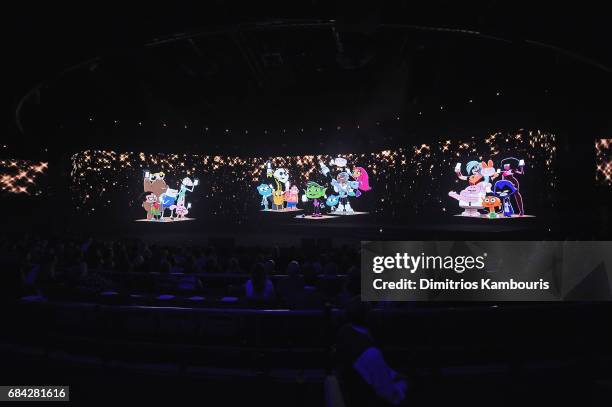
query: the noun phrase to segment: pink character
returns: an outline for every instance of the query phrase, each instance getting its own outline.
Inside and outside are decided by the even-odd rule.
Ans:
[[[287,204],[287,209],[291,210],[295,210],[297,209],[297,205],[299,194],[299,190],[297,186],[296,185],[292,185],[289,189],[285,191],[285,196]]]
[[[178,203],[174,209],[178,219],[182,219],[189,213],[187,207],[185,207],[183,203]]]
[[[355,167],[353,171],[353,177],[359,184],[358,186],[359,190],[366,192],[367,191],[371,190],[371,188],[369,184],[369,178],[368,174],[364,168],[362,167]]]
[[[479,217],[482,215],[477,211],[483,208],[483,199],[486,195],[488,183],[481,182],[475,185],[470,185],[463,190],[458,194],[453,191],[449,192],[449,196],[459,201],[459,205],[464,211],[461,216]]]

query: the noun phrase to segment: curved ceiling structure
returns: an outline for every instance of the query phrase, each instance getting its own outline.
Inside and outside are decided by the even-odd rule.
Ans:
[[[172,138],[182,138],[187,149],[203,149],[235,153],[237,140],[248,149],[256,148],[263,140],[286,149],[288,145],[302,150],[329,143],[330,139],[353,137],[365,145],[374,143],[378,147],[401,144],[406,137],[416,139],[432,131],[445,138],[451,133],[529,126],[562,127],[570,117],[582,120],[608,110],[607,93],[610,89],[610,68],[604,63],[571,50],[511,33],[506,36],[469,28],[415,25],[393,22],[391,18],[359,16],[355,18],[325,19],[269,19],[240,24],[225,24],[185,30],[147,40],[130,40],[128,46],[108,49],[43,80],[16,103],[17,127],[29,137],[42,137],[52,131],[70,139],[74,148],[107,148],[121,144],[126,148],[146,145],[154,149],[164,148]]]

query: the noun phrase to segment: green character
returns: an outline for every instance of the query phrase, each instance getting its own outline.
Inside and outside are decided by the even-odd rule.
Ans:
[[[307,201],[309,199],[313,200],[313,206],[314,208],[312,216],[315,217],[321,217],[320,208],[322,204],[319,200],[326,198],[326,191],[327,187],[324,187],[313,181],[309,181],[303,197],[303,201]]]
[[[306,196],[310,199],[319,199],[325,197],[326,193],[326,186],[325,188],[317,183],[312,181],[307,182]]]

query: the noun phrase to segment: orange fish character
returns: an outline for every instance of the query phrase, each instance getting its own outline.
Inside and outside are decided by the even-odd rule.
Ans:
[[[502,204],[500,199],[498,197],[492,196],[485,196],[482,201],[482,206],[488,209],[489,210],[488,217],[491,218],[495,218],[497,217],[496,208],[500,208]]]

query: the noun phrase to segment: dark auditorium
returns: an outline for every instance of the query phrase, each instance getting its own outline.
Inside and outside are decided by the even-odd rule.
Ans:
[[[56,405],[120,405],[318,407],[433,406],[612,406],[612,27],[605,6],[593,2],[407,1],[262,1],[218,0],[192,3],[18,2],[5,6],[4,104],[0,145],[0,207],[5,214],[0,241],[0,402],[49,402]]]

